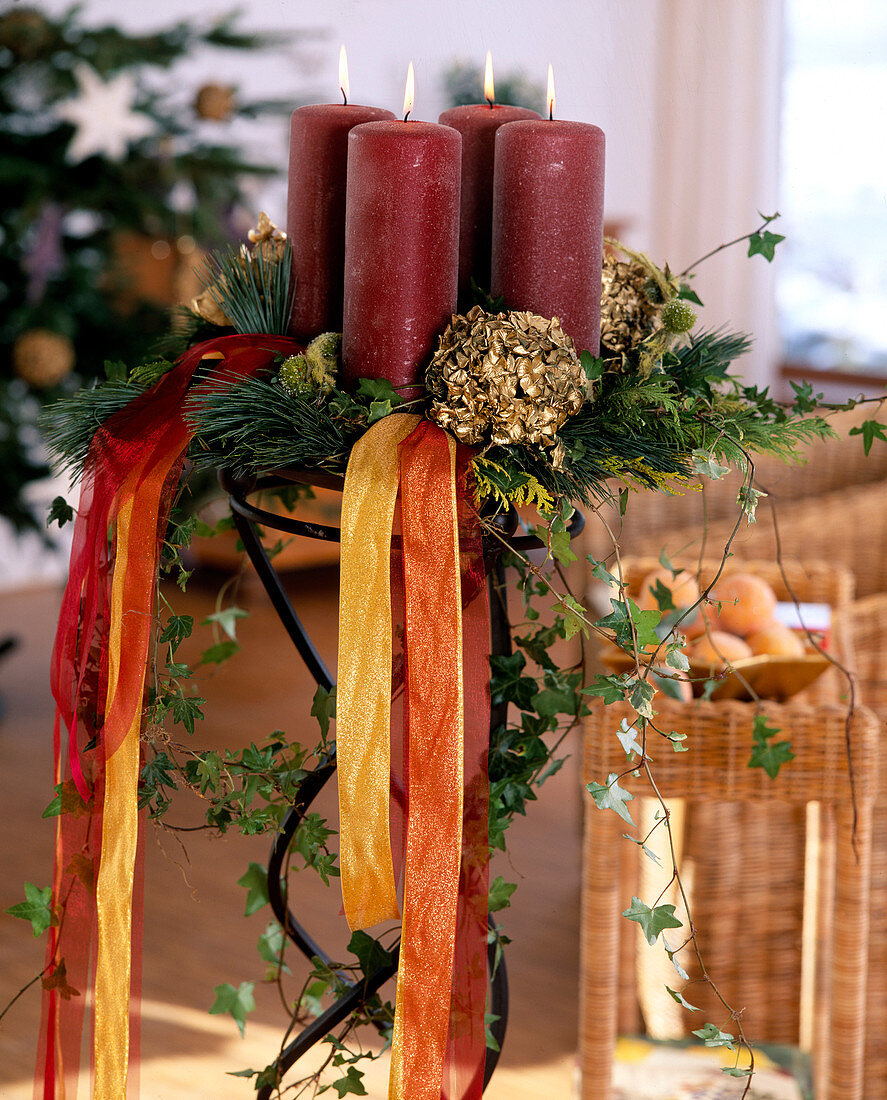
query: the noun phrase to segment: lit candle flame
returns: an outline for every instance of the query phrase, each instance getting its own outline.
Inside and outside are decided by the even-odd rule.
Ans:
[[[410,61],[406,80],[405,93],[403,107],[403,118],[406,122],[413,109],[414,103],[414,69],[412,61]]]
[[[495,95],[491,51],[487,51],[484,80],[484,96],[491,108],[495,103]]]
[[[550,63],[548,67],[547,98],[548,115],[549,120],[553,120],[556,99],[555,94],[553,68]]]
[[[339,63],[339,84],[345,104],[347,104],[350,92],[347,58],[345,45],[340,46]]]

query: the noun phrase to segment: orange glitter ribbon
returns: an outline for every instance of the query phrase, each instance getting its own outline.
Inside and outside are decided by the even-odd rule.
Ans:
[[[434,424],[399,414],[373,425],[351,453],[343,498],[337,750],[340,792],[340,860],[345,911],[352,929],[397,916],[389,824],[391,648],[390,545],[398,481],[400,492],[405,607],[404,622],[407,670],[408,804],[402,930],[388,1100],[440,1100],[447,1054],[462,850],[464,709],[457,443]]]

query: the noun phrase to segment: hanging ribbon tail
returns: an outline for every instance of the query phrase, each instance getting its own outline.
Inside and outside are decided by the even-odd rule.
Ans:
[[[340,605],[336,740],[340,819],[340,871],[345,914],[352,931],[400,917],[392,859],[389,808],[391,766],[390,725],[392,670],[391,580],[391,535],[398,489],[398,445],[414,430],[420,418],[411,414],[400,414],[377,421],[354,445],[347,468],[342,500]]]
[[[464,780],[462,849],[458,904],[454,972],[449,1035],[442,1100],[480,1100],[483,1090],[486,1050],[487,943],[489,879],[489,788],[488,765],[490,728],[490,614],[481,528],[469,480],[474,451],[461,445],[457,448],[457,494],[462,592],[462,657],[464,696]]]
[[[409,794],[402,931],[388,1100],[440,1100],[448,1032],[453,974],[462,838],[464,709],[462,671],[462,617],[456,479],[456,443],[439,428],[423,420],[401,446],[401,500],[408,697]]]
[[[69,581],[64,594],[51,667],[51,685],[57,707],[56,774],[63,809],[57,829],[54,905],[59,924],[50,939],[44,988],[43,1028],[36,1078],[37,1094],[48,1100],[76,1100],[83,1005],[88,1001],[91,958],[94,962],[94,1100],[120,1100],[127,1095],[128,1064],[136,1056],[131,1044],[132,936],[140,933],[141,919],[133,904],[138,856],[137,788],[140,764],[139,738],[160,544],[167,524],[169,505],[192,434],[183,414],[183,403],[198,367],[209,357],[220,359],[200,386],[219,386],[269,367],[277,354],[288,355],[300,347],[289,339],[256,335],[223,337],[194,347],[151,388],[98,428],[86,462],[71,555]]]

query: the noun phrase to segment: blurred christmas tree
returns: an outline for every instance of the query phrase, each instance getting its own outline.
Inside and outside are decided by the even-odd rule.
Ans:
[[[42,518],[33,516],[22,493],[27,483],[43,476],[36,422],[41,405],[104,373],[104,360],[140,359],[165,327],[164,308],[195,293],[193,267],[201,260],[201,248],[215,246],[235,235],[231,222],[245,178],[271,174],[278,169],[246,162],[231,141],[205,139],[206,130],[234,118],[292,109],[292,103],[239,103],[234,88],[218,82],[194,88],[184,108],[182,78],[170,82],[167,93],[145,79],[206,47],[247,52],[271,48],[271,40],[236,32],[231,16],[204,30],[186,21],[150,35],[129,35],[115,26],[87,27],[77,6],[55,19],[34,8],[16,8],[0,16],[0,405],[0,513],[19,530],[42,527]]]

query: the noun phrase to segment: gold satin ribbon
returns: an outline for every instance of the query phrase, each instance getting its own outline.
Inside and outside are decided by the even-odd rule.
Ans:
[[[395,414],[376,422],[356,443],[349,458],[342,500],[340,605],[336,740],[340,817],[340,863],[344,909],[352,931],[400,917],[394,878],[389,828],[390,720],[392,655],[390,576],[390,544],[399,477],[398,445],[411,433],[421,418],[412,414]]]
[[[103,810],[101,859],[96,889],[98,925],[98,941],[95,987],[95,1099],[125,1098],[129,1049],[129,999],[131,968],[131,933],[133,874],[138,832],[137,789],[139,774],[139,739],[141,712],[137,710],[122,742],[106,761],[105,793]],[[124,593],[128,561],[134,499],[131,494],[122,504],[117,518],[117,546],[111,593],[108,652],[108,677],[106,715],[111,718],[119,682],[123,647]]]

